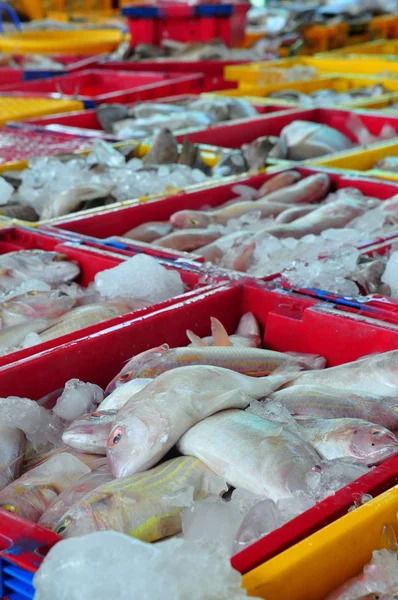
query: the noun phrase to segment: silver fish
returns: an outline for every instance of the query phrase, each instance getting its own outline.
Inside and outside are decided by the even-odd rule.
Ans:
[[[107,442],[115,419],[117,414],[117,410],[111,410],[109,411],[99,411],[84,415],[73,421],[64,431],[62,435],[62,441],[72,448],[85,452],[95,454],[106,455]]]

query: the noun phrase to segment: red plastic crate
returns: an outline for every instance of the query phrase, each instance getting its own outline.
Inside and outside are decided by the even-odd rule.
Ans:
[[[60,153],[77,151],[89,148],[91,145],[88,140],[81,137],[68,135],[59,133],[37,132],[28,130],[16,129],[4,129],[0,131],[0,162],[24,161],[34,157],[44,156],[48,156]]]
[[[170,73],[154,73],[146,72],[134,73],[130,71],[118,71],[112,72],[96,69],[91,69],[38,80],[28,81],[10,85],[1,85],[0,93],[7,95],[6,91],[32,97],[60,97],[60,93],[66,99],[74,99],[82,101],[86,108],[93,108],[97,103],[106,102],[130,102],[175,94],[202,91],[203,77],[199,74],[191,74],[183,76]]]
[[[67,113],[63,113],[31,119],[23,122],[12,122],[7,123],[7,127],[11,128],[26,129],[37,131],[52,131],[72,135],[76,135],[94,137],[99,137],[110,140],[116,140],[116,138],[110,134],[106,134],[103,130],[97,118],[95,109],[89,109]],[[271,105],[254,105],[260,115],[274,116],[274,113],[281,112],[290,112],[298,110],[285,106]],[[159,99],[158,102],[165,103],[177,103],[187,99],[197,99],[199,96],[189,95],[182,95],[168,98]],[[132,103],[128,106],[133,107],[135,103]]]
[[[311,299],[284,292],[272,292],[256,285],[230,285],[198,295],[188,303],[179,303],[87,337],[77,343],[68,343],[30,358],[0,368],[0,384],[3,396],[14,395],[28,397],[37,400],[50,392],[63,386],[67,380],[74,377],[104,386],[114,377],[126,360],[133,355],[165,342],[173,347],[187,344],[185,331],[188,327],[200,336],[209,335],[209,316],[218,317],[230,333],[234,331],[242,314],[252,310],[264,330],[264,346],[274,350],[319,353],[327,357],[329,367],[353,360],[367,354],[395,349],[398,345],[398,328],[369,322],[365,318],[360,322],[336,311],[328,310]],[[376,495],[398,482],[398,457],[390,459],[335,494],[233,557],[232,564],[237,570],[244,573],[274,556],[346,513],[357,495],[367,493]],[[31,572],[36,570],[42,556],[60,538],[18,517],[0,510],[0,556]]]
[[[78,263],[81,268],[81,273],[76,282],[85,287],[92,281],[97,273],[103,270],[115,267],[125,259],[122,255],[91,247],[69,242],[52,235],[48,235],[44,232],[38,232],[25,228],[13,228],[0,230],[0,254],[25,249],[40,249],[57,251],[67,255],[70,259]],[[0,357],[0,367],[63,344],[96,333],[105,328],[113,326],[129,321],[132,317],[144,315],[160,307],[168,306],[185,299],[189,299],[193,297],[204,289],[210,289],[211,285],[199,290],[201,274],[196,270],[185,265],[174,264],[171,260],[160,261],[162,265],[170,269],[178,270],[187,290],[183,295],[145,308],[137,310],[85,328],[67,335],[21,350]],[[143,251],[138,249],[134,254]]]
[[[296,120],[310,121],[327,125],[336,129],[345,135],[355,143],[359,143],[357,138],[347,127],[347,121],[352,111],[340,109],[328,109],[317,108],[313,109],[299,109],[294,113],[279,115],[270,121],[261,117],[233,123],[218,124],[204,131],[188,134],[188,140],[194,142],[208,144],[215,144],[222,147],[233,148],[238,148],[244,143],[250,143],[259,137],[267,135],[278,136],[285,126]],[[390,125],[398,132],[398,117],[382,115],[378,112],[364,111],[355,111],[361,121],[371,134],[378,136],[384,125]]]
[[[0,70],[0,86],[14,84],[12,83],[21,82],[23,79],[24,74],[23,70],[17,68],[13,68],[1,67]]]

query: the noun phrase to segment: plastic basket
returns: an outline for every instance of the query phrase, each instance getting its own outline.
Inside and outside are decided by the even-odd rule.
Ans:
[[[51,31],[28,31],[4,35],[0,36],[0,52],[8,54],[70,54],[74,55],[79,54],[98,54],[112,51],[122,42],[126,39],[126,35],[121,31],[117,29],[91,29],[84,31],[61,31],[57,30]]]
[[[355,150],[339,153],[329,157],[325,157],[307,162],[313,165],[330,168],[342,172],[352,172],[370,177],[374,177],[396,181],[398,181],[398,173],[378,170],[374,168],[376,162],[388,156],[398,156],[398,144],[396,140],[390,142],[378,143],[360,151]]]
[[[113,378],[129,357],[159,344],[159,339],[173,347],[187,344],[185,330],[190,327],[200,336],[208,335],[210,329],[209,315],[219,318],[229,332],[234,331],[243,312],[252,311],[264,329],[264,342],[266,347],[279,351],[294,350],[300,352],[320,353],[326,357],[330,366],[353,360],[368,353],[396,348],[398,330],[367,322],[365,318],[360,322],[338,311],[325,310],[313,300],[284,292],[272,292],[257,286],[233,284],[202,292],[185,303],[178,303],[124,323],[120,326],[106,329],[93,336],[87,336],[76,343],[68,343],[23,361],[0,368],[0,383],[3,395],[29,396],[35,400],[64,385],[67,380],[74,377],[104,386]],[[357,494],[369,493],[376,495],[395,483],[398,473],[398,460],[393,458],[253,545],[233,558],[233,566],[242,572],[250,570],[346,513]],[[46,549],[58,541],[55,535],[44,543],[45,530],[18,517],[0,510],[1,528],[2,534],[8,541],[0,556],[30,572],[36,570],[40,561],[40,550],[35,555],[35,550],[45,545]],[[33,553],[37,559],[36,566],[30,562]],[[37,373],[46,373],[45,377],[37,378]],[[316,331],[317,335],[308,335],[308,331]],[[171,328],[170,322],[179,324]]]
[[[114,72],[92,69],[84,71],[74,72],[67,75],[48,78],[38,81],[29,81],[0,88],[0,92],[10,90],[17,93],[32,94],[44,97],[52,97],[61,96],[67,99],[77,99],[84,103],[86,108],[90,108],[101,102],[131,102],[136,99],[142,99],[147,92],[149,98],[168,95],[169,84],[181,87],[180,93],[196,91],[200,88],[203,77],[199,74],[195,74],[174,76],[168,73],[152,73],[144,72],[136,73],[120,71]]]
[[[90,145],[88,139],[82,138],[74,137],[58,133],[39,133],[31,131],[26,131],[17,129],[13,130],[4,129],[0,131],[0,159],[1,163],[9,163],[15,161],[23,161],[34,157],[43,156],[48,156],[61,153],[77,151],[89,148]]]
[[[396,486],[352,512],[344,516],[273,559],[266,562],[246,575],[243,583],[250,594],[269,600],[322,600],[336,588],[350,578],[360,573],[365,565],[370,561],[373,551],[383,548],[382,541],[383,528],[388,524],[398,533],[397,515],[398,495],[398,487]],[[390,483],[398,483],[395,476]]]
[[[0,96],[0,126],[4,126],[7,121],[12,120],[18,121],[30,118],[56,113],[67,112],[77,110],[81,110],[83,106],[82,102],[75,100],[61,100],[37,98],[26,97],[24,98],[8,96]]]

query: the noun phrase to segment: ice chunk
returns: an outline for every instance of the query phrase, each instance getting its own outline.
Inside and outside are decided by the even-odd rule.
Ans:
[[[33,582],[36,589],[35,600],[107,600],[114,598],[121,600],[130,600],[134,598],[141,600],[153,600],[158,597],[167,600],[243,600],[246,596],[246,591],[241,588],[241,575],[232,569],[228,557],[221,546],[215,542],[205,545],[172,538],[154,546],[122,534],[108,531],[93,533],[83,537],[70,539],[58,542],[50,551],[35,576]]]
[[[38,344],[42,342],[40,335],[34,332],[29,332],[26,336],[22,344],[22,347],[25,348],[33,347],[33,346]]]
[[[271,499],[264,499],[256,504],[245,516],[237,532],[233,548],[235,554],[252,544],[265,535],[273,531],[283,524],[283,520],[281,514],[276,505]]]
[[[102,389],[97,385],[89,383],[85,383],[77,379],[70,379],[65,385],[64,391],[53,409],[53,413],[63,420],[72,421],[76,419],[84,414],[95,411],[97,407],[104,399],[104,394]]]
[[[123,155],[118,151],[112,147],[112,145],[102,140],[97,140],[93,143],[92,150],[87,158],[87,164],[92,165],[96,164],[105,165],[111,167],[123,167],[125,164],[125,159]]]
[[[279,402],[275,401],[263,402],[253,401],[246,410],[261,417],[261,418],[278,423],[279,423],[294,433],[301,437],[301,428],[297,423],[297,422],[291,415],[287,408]]]
[[[178,272],[164,268],[160,263],[150,256],[139,254],[121,263],[116,267],[98,273],[95,277],[95,286],[102,296],[106,298],[116,298],[120,297],[141,299],[153,303],[160,302],[179,295],[184,292],[184,285]]]
[[[324,460],[320,462],[320,468],[307,474],[307,483],[313,497],[319,501],[333,494],[338,490],[370,471],[369,468],[365,467],[347,459],[345,460],[337,459],[330,461]]]
[[[0,398],[0,422],[2,426],[16,428],[22,430],[25,434],[27,438],[33,445],[36,448],[49,442],[56,443],[60,438],[62,431],[61,424],[58,418],[50,411],[43,408],[30,399],[17,397],[10,397],[6,398]]]
[[[388,285],[389,285],[391,289],[391,293],[393,297],[398,297],[398,250],[391,253],[389,258],[384,272],[380,280]]]
[[[4,205],[8,203],[12,196],[14,192],[14,190],[13,186],[6,181],[3,177],[0,177],[0,205]]]

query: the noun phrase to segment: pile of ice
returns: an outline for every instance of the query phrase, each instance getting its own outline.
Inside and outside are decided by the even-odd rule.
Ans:
[[[156,600],[242,600],[247,597],[245,590],[241,588],[241,575],[231,567],[228,557],[221,547],[214,543],[207,545],[186,542],[180,539],[170,539],[158,544],[148,544],[120,533],[107,531],[93,533],[83,537],[61,541],[52,548],[34,577],[33,583],[36,590],[35,600],[108,600],[113,597],[122,600]]]
[[[111,189],[111,194],[115,201],[120,201],[163,193],[169,188],[182,189],[205,181],[206,177],[203,172],[185,165],[175,164],[146,167],[141,159],[135,158],[128,160],[110,145],[101,140],[96,140],[93,145],[92,151],[87,158],[80,156],[67,161],[62,161],[54,157],[42,157],[32,159],[29,163],[29,167],[22,172],[22,182],[14,197],[20,202],[32,206],[40,216],[44,206],[58,194],[82,185],[94,185],[103,186],[105,197],[107,190]],[[91,168],[95,165],[101,165],[101,169]]]
[[[99,404],[104,400],[104,392],[97,384],[85,383],[77,379],[72,379],[67,382],[61,395],[58,399],[52,412],[61,419],[68,421],[73,421],[84,414],[94,412]]]
[[[97,290],[103,298],[111,299],[120,298],[136,298],[153,303],[160,302],[179,295],[184,292],[184,285],[178,272],[173,270],[169,270],[164,267],[152,257],[144,254],[139,254],[111,269],[102,271],[95,276],[95,286]]]

